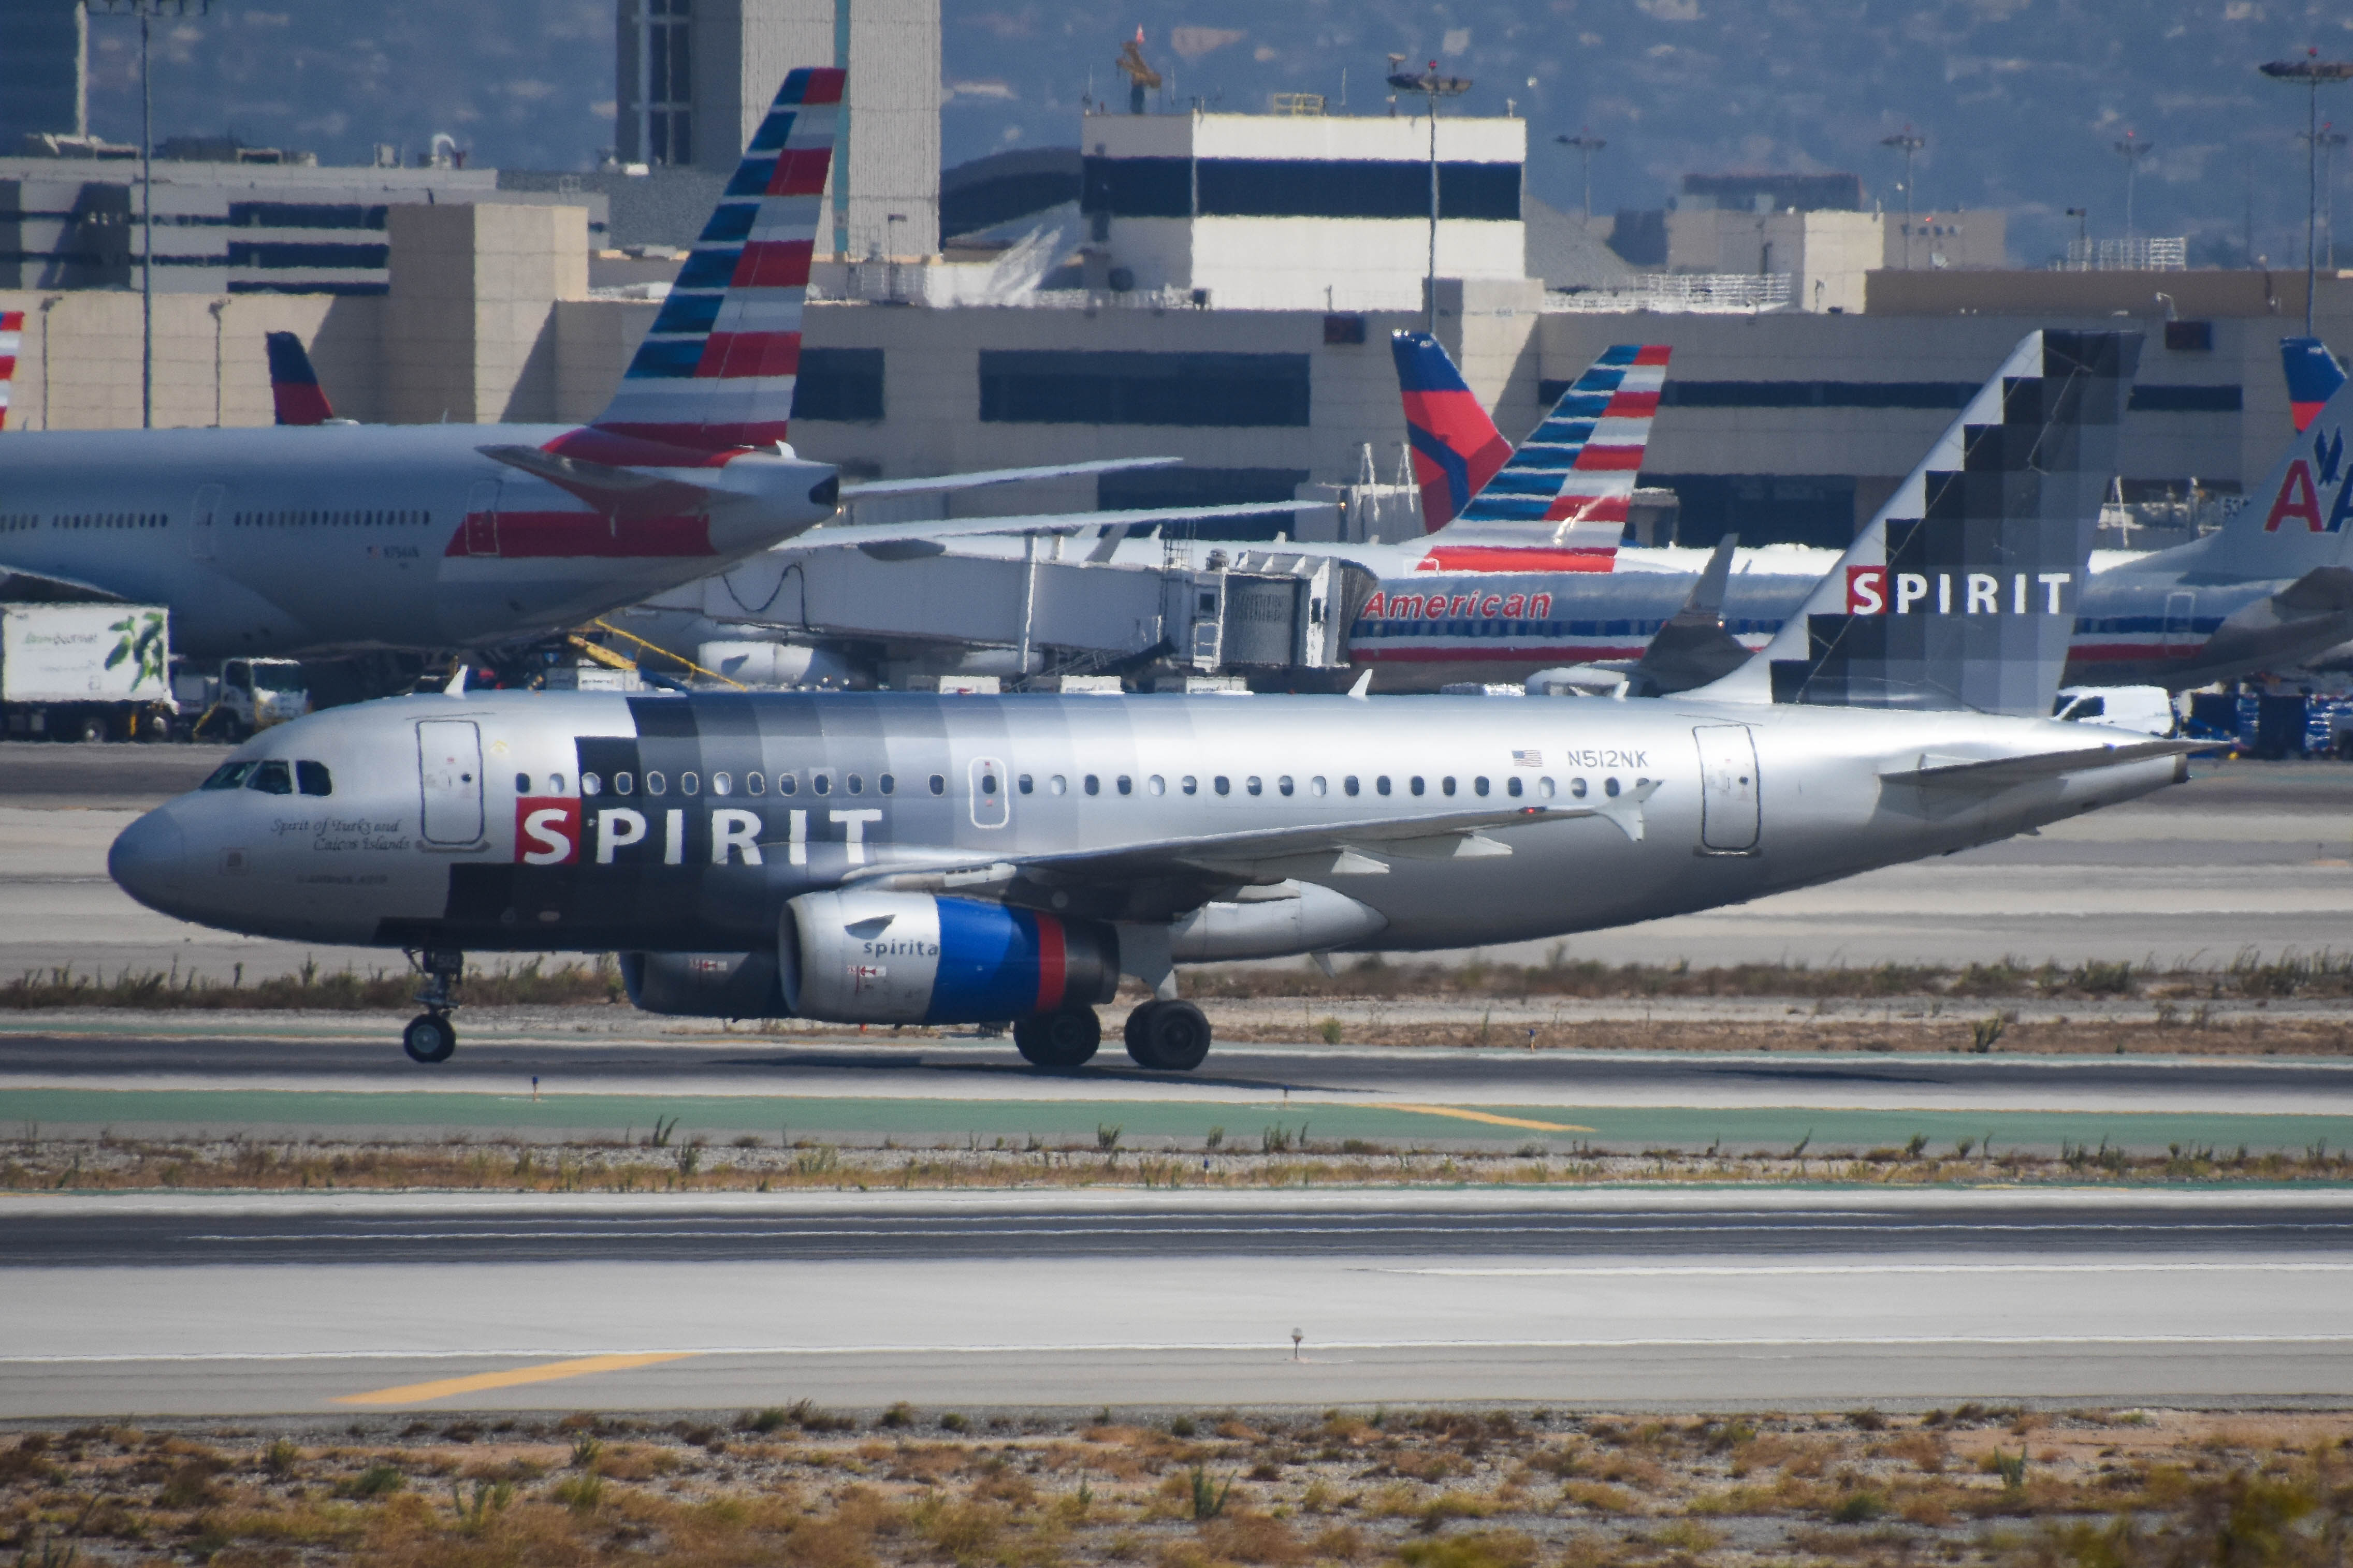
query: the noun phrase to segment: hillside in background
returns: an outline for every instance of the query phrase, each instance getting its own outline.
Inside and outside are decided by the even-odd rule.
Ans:
[[[2157,148],[2142,163],[2135,210],[2140,233],[2191,234],[2197,261],[2237,265],[2252,248],[2275,265],[2301,264],[2304,185],[2302,93],[2259,78],[2254,65],[2316,43],[2325,54],[2353,56],[2353,15],[2307,0],[1309,0],[1079,5],[1068,0],[946,0],[943,125],[947,163],[1012,146],[1071,145],[1082,98],[1126,99],[1112,62],[1120,40],[1144,26],[1147,54],[1170,78],[1166,101],[1263,110],[1273,92],[1316,91],[1354,112],[1387,113],[1386,54],[1394,50],[1475,79],[1462,112],[1520,112],[1531,121],[1531,188],[1563,208],[1579,202],[1576,155],[1551,139],[1586,127],[1609,141],[1592,170],[1596,208],[1661,205],[1690,170],[1853,170],[1874,199],[1901,206],[1901,159],[1878,141],[1909,123],[1929,140],[1917,163],[1917,205],[2010,207],[2014,261],[2043,263],[2075,228],[2063,209],[2086,205],[2095,236],[2125,231],[2126,162],[2111,147],[2129,129]],[[327,162],[364,162],[379,141],[417,150],[438,131],[452,133],[478,163],[535,168],[586,168],[611,140],[611,0],[430,0],[358,11],[324,0],[283,0],[272,10],[220,0],[212,16],[171,25],[157,71],[157,133],[233,132],[254,142],[316,149]],[[130,22],[93,17],[93,129],[117,138],[136,135],[137,97]],[[2323,111],[2353,125],[2353,87],[2323,93]]]

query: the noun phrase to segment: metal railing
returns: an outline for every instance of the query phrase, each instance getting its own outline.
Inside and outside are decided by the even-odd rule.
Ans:
[[[1653,273],[1639,275],[1621,287],[1546,294],[1545,307],[1547,311],[1585,312],[1620,312],[1636,310],[1699,313],[1736,313],[1787,310],[1792,304],[1792,276],[1788,273],[1746,274],[1686,274]]]
[[[2186,271],[2186,237],[2121,238],[2080,238],[2069,241],[2065,258],[2054,269],[2074,271]]]

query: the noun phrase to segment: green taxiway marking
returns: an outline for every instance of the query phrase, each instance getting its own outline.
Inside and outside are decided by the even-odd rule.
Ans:
[[[565,1094],[511,1094],[210,1089],[94,1089],[54,1088],[0,1090],[0,1129],[76,1132],[108,1128],[125,1135],[238,1131],[269,1137],[511,1134],[536,1138],[623,1136],[649,1130],[657,1118],[678,1120],[676,1137],[812,1137],[1076,1141],[1092,1146],[1100,1127],[1116,1125],[1126,1139],[1198,1139],[1222,1127],[1231,1146],[1249,1149],[1275,1126],[1323,1141],[1353,1138],[1392,1143],[1532,1143],[1562,1152],[1581,1144],[1621,1153],[1662,1149],[1786,1153],[1804,1139],[1810,1155],[1894,1146],[1923,1135],[1928,1152],[1949,1153],[1958,1140],[1990,1141],[1997,1149],[2057,1150],[2063,1142],[2152,1152],[2177,1145],[2262,1152],[2353,1148],[2353,1117],[2308,1115],[1840,1110],[1770,1107],[1724,1110],[1489,1104],[1421,1110],[1359,1102],[934,1099]],[[1448,1110],[1593,1130],[1550,1131],[1463,1120]]]

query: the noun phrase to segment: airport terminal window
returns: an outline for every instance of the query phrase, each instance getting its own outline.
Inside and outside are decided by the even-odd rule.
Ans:
[[[884,354],[881,349],[804,347],[800,350],[789,417],[794,420],[874,423],[885,418]]]
[[[716,772],[711,776],[712,794],[723,796],[733,795],[733,782],[731,774],[725,772]]]
[[[282,796],[293,793],[293,784],[288,764],[280,760],[269,760],[259,763],[246,781],[246,788]]]
[[[945,792],[945,779],[944,774],[934,773],[928,778],[930,792],[934,796],[944,795]]]
[[[982,352],[979,363],[980,418],[985,422],[1201,426],[1307,426],[1310,423],[1310,360],[1306,354],[1002,350]]]
[[[667,777],[660,772],[649,770],[644,775],[645,793],[653,795],[661,795],[667,792]]]
[[[788,796],[797,795],[798,782],[796,773],[785,772],[778,774],[776,780],[776,789],[778,794]]]
[[[295,764],[295,773],[300,793],[305,795],[329,796],[332,792],[330,771],[324,764],[315,761],[298,761]]]
[[[765,775],[757,772],[745,774],[744,782],[747,793],[753,795],[760,795],[765,792]]]
[[[202,790],[227,790],[240,787],[256,764],[250,761],[234,761],[221,764],[198,786]]]

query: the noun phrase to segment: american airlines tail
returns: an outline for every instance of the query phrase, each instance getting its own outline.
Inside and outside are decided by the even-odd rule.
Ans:
[[[789,73],[609,404],[586,434],[713,454],[781,445],[786,441],[800,350],[804,302],[845,79],[842,69],[804,68]],[[608,441],[565,441],[554,449],[593,460],[628,462]]]
[[[20,350],[24,314],[21,310],[0,311],[0,429],[5,428],[16,363]]]
[[[1392,339],[1431,548],[1419,564],[1422,571],[1609,571],[1624,531],[1631,491],[1644,456],[1672,351],[1666,345],[1621,344],[1607,349],[1565,392],[1543,422],[1515,451],[1501,437],[1435,338],[1400,331]]]
[[[265,342],[271,384],[275,424],[281,426],[322,426],[335,417],[299,336],[288,331],[267,332]]]
[[[2299,434],[2307,428],[2347,378],[2344,372],[2321,341],[2315,338],[2287,338],[2281,340],[2283,364],[2289,391],[2295,428]]]
[[[2044,331],[2025,338],[1867,526],[1797,614],[1739,671],[1686,695],[1704,699],[2048,716],[2066,661],[2102,497],[2114,473],[2119,425],[2143,339],[2137,333]]]
[[[2353,506],[2353,454],[2348,450],[2348,429],[2353,426],[2353,395],[2323,348],[2315,356],[2299,351],[2314,340],[2283,340],[2293,399],[2300,411],[2306,395],[2320,395],[2322,401],[2307,418],[2299,412],[2298,429],[2262,480],[2247,488],[2244,503],[2214,533],[2134,563],[2137,570],[2160,565],[2233,578],[2296,578],[2318,568],[2346,565]],[[2320,366],[2336,374],[2328,384]]]

